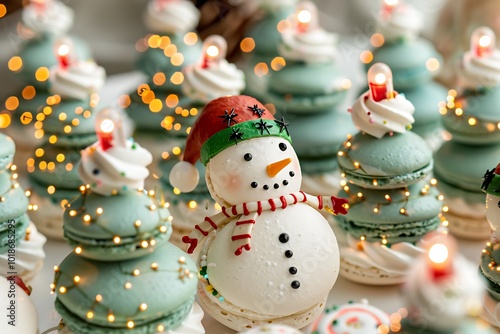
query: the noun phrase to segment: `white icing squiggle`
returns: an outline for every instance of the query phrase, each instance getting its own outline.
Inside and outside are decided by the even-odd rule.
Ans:
[[[482,285],[477,274],[477,267],[461,256],[457,256],[453,261],[454,273],[452,276],[440,280],[436,280],[431,277],[427,262],[424,258],[420,259],[408,276],[408,279],[404,295],[407,302],[407,309],[416,311],[417,319],[424,322],[428,329],[432,329],[438,331],[452,331],[458,329],[464,318],[468,316],[468,311],[477,307],[481,308]]]
[[[100,144],[96,143],[88,147],[82,151],[79,172],[82,181],[91,185],[91,189],[96,192],[103,195],[110,195],[115,192],[119,192],[143,188],[145,179],[149,176],[149,170],[145,167],[152,162],[152,157],[151,153],[136,143],[129,140],[126,147],[114,146],[104,151]]]
[[[337,54],[336,45],[338,39],[337,35],[326,31],[320,28],[311,28],[309,31],[301,32],[296,29],[289,29],[282,33],[282,43],[278,47],[279,54],[287,60],[300,61],[308,63],[325,63],[332,62],[335,58]]]
[[[239,95],[245,87],[244,73],[233,64],[222,58],[218,64],[214,64],[206,68],[196,65],[189,66],[185,70],[185,77],[182,86],[183,93],[193,100],[205,103],[207,103],[216,98],[233,95]]]
[[[191,1],[184,0],[164,1],[151,0],[144,14],[144,23],[148,29],[154,32],[171,34],[184,33],[194,30],[199,21],[200,15],[198,10]]]
[[[52,94],[58,94],[63,98],[67,98],[83,100],[87,99],[91,94],[98,91],[103,87],[105,80],[105,70],[92,61],[87,61],[83,62],[78,62],[74,64],[70,64],[68,68],[63,68],[59,66],[53,67],[50,71],[50,80],[51,86],[50,90]]]
[[[30,223],[29,228],[30,232],[29,236],[29,240],[22,239],[16,246],[16,255],[15,270],[24,282],[30,282],[41,269],[45,258],[45,254],[43,247],[47,240],[45,236],[38,232],[34,224]],[[2,268],[1,276],[9,276],[7,272],[12,270],[8,270],[8,253],[0,254],[0,268]]]
[[[423,253],[423,249],[406,242],[394,243],[390,248],[383,245],[379,242],[372,242],[362,241],[347,234],[347,247],[341,247],[341,259],[349,263],[365,269],[375,268],[383,272],[393,275],[401,276],[406,275],[415,262],[415,259]],[[359,250],[358,245],[361,241],[362,245],[362,250]]]
[[[403,94],[397,94],[393,99],[386,99],[376,102],[370,97],[370,93],[366,92],[360,96],[354,104],[352,108],[351,114],[353,122],[360,131],[365,132],[377,138],[381,138],[387,133],[391,132],[404,133],[411,124],[415,122],[413,115],[415,109],[412,103],[405,98]]]
[[[41,4],[31,3],[24,8],[22,15],[22,21],[25,27],[27,27],[30,31],[36,35],[39,35],[45,33],[49,33],[57,35],[63,35],[73,26],[74,11],[59,1],[48,0]]]
[[[412,39],[416,37],[422,29],[424,21],[422,13],[409,4],[403,4],[405,5],[400,5],[389,14],[389,13],[382,12],[377,19],[378,23],[378,31],[384,36],[385,40],[389,41],[401,38],[407,38]]]
[[[462,83],[463,86],[469,88],[476,88],[479,86],[497,86],[500,82],[500,50],[494,50],[493,54],[489,56],[479,57],[473,56],[470,51],[464,54],[463,58],[459,66]]]

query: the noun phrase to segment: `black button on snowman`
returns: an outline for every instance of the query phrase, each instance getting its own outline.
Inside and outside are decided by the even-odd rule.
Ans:
[[[334,214],[345,214],[347,200],[330,196],[313,196],[300,191],[302,176],[298,159],[292,146],[285,119],[275,120],[272,114],[255,99],[247,96],[231,96],[217,99],[206,105],[192,129],[187,140],[184,161],[174,167],[170,175],[171,183],[184,192],[193,190],[199,180],[194,164],[199,158],[206,166],[206,182],[211,195],[222,206],[222,212],[197,224],[191,234],[182,240],[189,245],[188,252],[192,254],[199,244],[201,248],[199,264],[204,277],[200,282],[199,292],[200,302],[204,309],[218,321],[236,330],[276,321],[301,328],[311,322],[322,310],[329,292],[337,278],[339,270],[339,251],[335,236],[326,220],[317,210],[325,210]],[[231,115],[231,123],[224,120],[225,115]]]

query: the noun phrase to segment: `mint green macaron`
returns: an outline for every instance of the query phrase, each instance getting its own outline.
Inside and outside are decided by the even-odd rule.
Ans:
[[[112,261],[135,258],[152,252],[167,241],[171,233],[170,213],[164,204],[159,203],[155,198],[143,190],[131,190],[122,192],[117,195],[103,196],[89,190],[69,203],[64,213],[64,235],[70,245],[75,248],[80,247],[82,256],[91,259],[102,261]]]
[[[54,288],[57,294],[55,305],[64,322],[74,334],[100,334],[123,333],[137,334],[168,332],[178,327],[190,312],[195,298],[197,283],[197,268],[193,260],[178,248],[169,243],[157,247],[153,253],[134,259],[116,262],[103,262],[89,260],[72,252],[64,259],[55,273]]]
[[[357,133],[350,141],[343,143],[339,149],[338,161],[340,170],[344,173],[349,182],[363,187],[381,189],[404,187],[414,183],[426,177],[432,170],[432,153],[427,143],[420,136],[410,131],[401,134],[397,132],[391,136],[387,134],[379,139],[364,133]]]
[[[1,133],[0,134],[0,172],[7,169],[12,162],[14,157],[15,151],[15,144],[13,140],[9,137]]]

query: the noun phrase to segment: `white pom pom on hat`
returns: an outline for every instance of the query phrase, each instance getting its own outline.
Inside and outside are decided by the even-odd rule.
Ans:
[[[189,162],[185,161],[181,161],[176,163],[172,169],[169,176],[169,180],[172,186],[178,188],[182,192],[189,192],[193,191],[196,187],[199,181],[199,173],[195,166]]]

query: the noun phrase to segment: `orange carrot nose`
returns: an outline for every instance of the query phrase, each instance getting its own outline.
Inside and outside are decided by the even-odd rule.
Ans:
[[[276,176],[281,170],[289,164],[292,160],[291,158],[287,158],[282,160],[269,164],[266,168],[267,173],[271,178]]]

